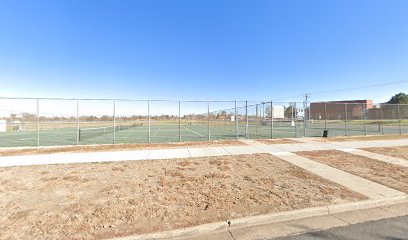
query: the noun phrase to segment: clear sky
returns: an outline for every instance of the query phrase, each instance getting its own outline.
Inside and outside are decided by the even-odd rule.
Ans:
[[[112,98],[195,100],[226,100],[240,99],[288,101],[302,99],[303,93],[311,93],[311,100],[333,100],[357,98],[369,98],[383,102],[398,92],[408,92],[408,1],[404,0],[338,0],[260,1],[182,0],[160,1],[155,0],[109,1],[96,0],[36,1],[2,0],[0,6],[0,96],[39,97]],[[317,93],[323,91],[369,86],[381,83],[391,83],[375,87],[337,92]]]

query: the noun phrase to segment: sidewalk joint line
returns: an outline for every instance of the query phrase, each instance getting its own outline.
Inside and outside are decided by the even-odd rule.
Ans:
[[[229,151],[228,150],[225,146],[221,147],[230,155],[231,155],[233,154]]]
[[[192,158],[192,156],[190,152],[190,150],[191,149],[187,148],[188,153],[190,158]]]
[[[395,215],[395,213],[384,208],[387,207],[392,206],[394,205],[387,205],[383,206],[377,207],[383,210],[388,213]],[[397,205],[396,203],[395,205]]]
[[[336,216],[330,212],[330,208],[328,207],[327,206],[328,211],[328,215],[329,215],[347,224],[347,225],[351,225],[351,223],[347,222],[347,221],[340,218]]]

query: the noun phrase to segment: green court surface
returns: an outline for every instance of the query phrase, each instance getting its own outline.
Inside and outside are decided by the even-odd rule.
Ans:
[[[252,139],[268,138],[317,137],[322,136],[323,130],[328,128],[329,132],[329,137],[340,136],[374,135],[389,134],[408,134],[408,124],[404,122],[393,121],[373,122],[351,121],[347,122],[341,121],[316,121],[312,123],[297,122],[293,127],[289,121],[275,121],[272,126],[271,122],[249,121],[248,124],[244,121],[238,122],[237,127],[235,122],[225,121],[210,121],[210,124],[204,121],[200,122],[189,122],[184,120],[179,123],[178,121],[158,121],[151,124],[150,129],[150,143],[218,140],[239,139],[247,138]],[[71,127],[48,129],[43,128],[39,131],[34,130],[18,131],[11,131],[0,133],[0,147],[44,146],[98,144],[125,143],[145,143],[149,142],[149,128],[146,122],[143,125],[117,131],[114,135],[113,130],[102,133],[85,135],[77,143],[77,128]],[[101,125],[95,124],[94,129]]]

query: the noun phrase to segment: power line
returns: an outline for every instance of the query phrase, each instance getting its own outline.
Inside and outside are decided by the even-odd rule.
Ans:
[[[376,84],[363,86],[357,87],[348,88],[332,90],[331,90],[320,91],[309,93],[314,95],[319,94],[325,93],[340,92],[354,90],[370,88],[384,86],[392,85],[396,84],[403,83],[407,82],[408,84],[408,80],[401,80],[403,81],[398,81],[383,83]]]
[[[315,95],[327,93],[333,93],[349,91],[354,90],[371,88],[384,86],[400,84],[401,83],[408,83],[408,80],[399,80],[401,81],[386,82],[375,84],[362,86],[356,87],[347,88],[339,89],[325,90],[313,92],[309,92],[308,95],[309,98],[310,96],[311,95]],[[299,94],[295,95],[282,98],[284,99],[290,99],[298,97],[305,97],[305,95],[303,94]]]

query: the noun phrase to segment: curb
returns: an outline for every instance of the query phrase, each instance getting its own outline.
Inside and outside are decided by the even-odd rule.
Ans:
[[[335,205],[332,205],[320,207],[308,208],[277,213],[262,215],[248,217],[237,219],[230,220],[230,228],[243,228],[250,227],[272,223],[284,222],[306,218],[345,212],[359,210],[367,209],[408,202],[408,195],[404,194],[404,195],[380,199],[366,200]]]
[[[228,226],[227,220],[222,222],[217,222],[205,224],[200,225],[191,227],[183,228],[172,230],[153,233],[149,233],[140,235],[134,235],[108,239],[111,240],[136,240],[159,239],[164,239],[182,237],[193,236],[208,233],[213,233],[224,230],[227,230]]]
[[[339,213],[381,207],[403,203],[408,203],[408,195],[404,194],[404,195],[386,198],[360,201],[342,204],[319,207],[308,208],[277,213],[253,216],[206,224],[191,227],[153,233],[149,233],[140,235],[134,235],[116,238],[112,238],[109,240],[136,240],[159,239],[178,238],[191,236],[191,237],[202,234],[209,234],[219,232],[223,230],[244,228],[251,227],[273,223],[284,222],[306,218],[333,214],[334,213]]]

